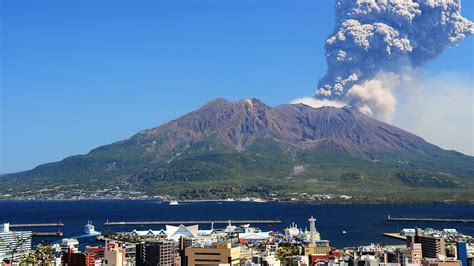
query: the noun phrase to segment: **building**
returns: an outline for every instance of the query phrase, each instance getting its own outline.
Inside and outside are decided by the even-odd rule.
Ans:
[[[166,225],[166,234],[168,239],[171,240],[178,242],[181,237],[198,237],[198,225],[187,226],[181,225],[178,226]]]
[[[401,231],[401,235],[406,236],[415,236],[416,234],[416,230],[414,229],[402,229]]]
[[[249,242],[258,241],[258,242],[262,241],[266,241],[269,239],[270,235],[270,233],[268,232],[255,232],[253,233],[239,233],[239,242],[242,244]]]
[[[212,243],[218,242],[216,238],[212,237],[211,238],[207,237],[203,237],[201,236],[199,237],[181,237],[178,244],[179,258],[180,256],[182,266],[185,266],[185,260],[181,258],[185,258],[185,249],[188,247],[207,247],[212,246]],[[212,240],[215,239],[215,241]]]
[[[168,237],[165,230],[159,230],[157,231],[149,229],[150,230],[142,231],[134,230],[131,232],[131,236],[135,238],[145,239],[162,240],[167,240],[167,236]]]
[[[409,263],[414,264],[421,264],[421,263],[423,256],[422,248],[422,244],[418,243],[413,243],[411,246],[411,259]]]
[[[326,257],[328,257],[329,253],[331,249],[330,248],[329,241],[327,240],[318,240],[320,241],[315,241],[315,243],[313,244],[309,244],[305,247],[304,252],[305,256],[312,255],[318,255]]]
[[[315,224],[316,220],[312,215],[308,220],[310,225],[310,229],[308,232],[307,229],[304,233],[305,237],[305,241],[309,242],[310,244],[314,244],[315,242],[320,240],[320,234],[316,229]]]
[[[70,252],[68,251],[74,252],[78,251],[79,242],[77,239],[73,239],[63,238],[60,245],[61,249],[62,252],[65,253]]]
[[[217,265],[224,264],[228,265],[235,266],[240,264],[240,247],[232,247],[231,243],[215,243],[210,247],[189,247],[185,248],[184,265],[192,266],[197,265]]]
[[[175,246],[174,241],[150,241],[141,243],[136,246],[136,266],[166,265],[174,265],[175,261]]]
[[[437,237],[433,236],[421,236],[417,235],[416,238],[415,242],[421,244],[422,250],[422,254],[424,258],[441,258],[445,256],[445,242],[444,238]]]
[[[10,231],[9,223],[5,223],[0,225],[0,261],[7,259],[11,260],[12,258],[17,259],[21,254],[30,252],[31,248],[32,231]]]
[[[87,246],[89,247],[86,247],[86,266],[90,266],[101,265],[102,261],[102,260],[104,257],[105,247],[98,247],[100,246],[91,247]]]
[[[108,266],[122,266],[126,260],[125,259],[125,250],[119,245],[120,244],[115,242],[113,243],[108,243],[107,246],[106,251],[105,249],[104,254],[103,265]]]
[[[412,253],[411,249],[405,248],[407,249],[400,249],[399,252],[399,260],[401,264],[401,265],[406,266],[406,265],[410,265],[412,260]]]
[[[51,265],[59,266],[61,265],[62,255],[61,248],[60,244],[54,243],[56,244],[52,244],[52,248],[54,256],[54,263]]]
[[[78,252],[74,252],[71,250],[67,251],[69,252],[63,254],[62,258],[62,262],[61,265],[74,266],[82,266],[86,265],[86,255],[83,253]]]
[[[288,237],[297,237],[301,235],[302,235],[302,231],[298,228],[297,224],[293,223],[292,223],[289,228],[286,228],[285,231],[285,235]]]
[[[457,242],[457,257],[460,262],[461,262],[461,266],[468,266],[467,253],[468,255],[467,248],[467,243],[464,241],[461,241]]]
[[[430,259],[426,259],[422,261],[422,265],[425,266],[461,266],[461,262],[458,260],[446,260]]]
[[[189,237],[191,238],[186,237],[182,237],[181,236],[180,241],[184,241],[184,247],[195,246],[197,246],[204,247],[207,243],[206,239],[203,237]],[[211,243],[212,245],[212,242]]]
[[[423,257],[422,254],[422,248],[420,243],[412,243],[409,248],[399,250],[398,254],[399,256],[398,260],[401,264],[405,266],[410,265],[420,265]]]
[[[310,265],[310,260],[312,260],[311,256],[301,256],[299,255],[292,258],[291,263],[291,265],[306,266]],[[314,260],[314,263],[316,263],[316,260]]]
[[[271,266],[280,266],[281,264],[280,260],[277,257],[275,253],[276,252],[266,251],[264,254],[263,259],[264,265]]]

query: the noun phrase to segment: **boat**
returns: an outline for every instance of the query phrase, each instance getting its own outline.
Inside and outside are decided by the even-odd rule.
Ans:
[[[348,233],[344,230],[341,232],[344,234]]]
[[[225,229],[224,232],[228,233],[232,233],[236,231],[237,227],[232,225],[231,223],[231,219],[230,221],[229,219],[228,224]]]
[[[178,201],[175,200],[171,200],[169,203],[169,205],[179,205]]]
[[[259,203],[263,203],[267,201],[265,200],[260,198],[257,198],[253,199],[253,202]]]
[[[84,233],[87,235],[99,235],[100,233],[95,230],[95,226],[93,225],[92,225],[91,221],[87,221],[89,222],[84,226]]]

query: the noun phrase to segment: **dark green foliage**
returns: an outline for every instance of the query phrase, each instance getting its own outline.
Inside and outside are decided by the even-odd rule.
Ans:
[[[414,187],[439,188],[461,188],[465,186],[464,182],[451,175],[447,174],[439,173],[431,174],[426,172],[420,171],[415,171],[403,171],[396,173],[396,176],[404,183],[409,186]]]
[[[404,156],[400,154],[395,157],[385,156],[383,160],[372,160],[334,153],[318,149],[309,149],[299,151],[270,139],[257,139],[244,150],[238,151],[222,142],[215,135],[187,148],[159,155],[139,151],[132,145],[129,150],[117,144],[110,145],[105,148],[97,149],[86,155],[68,157],[60,162],[43,165],[30,171],[2,177],[4,181],[1,190],[7,191],[48,188],[59,186],[72,188],[81,187],[87,190],[92,190],[116,186],[147,191],[151,195],[173,195],[187,199],[221,198],[249,196],[267,197],[273,193],[286,194],[296,192],[319,193],[337,193],[362,197],[366,202],[375,201],[374,197],[396,202],[435,200],[454,195],[458,199],[464,197],[463,190],[473,189],[473,179],[469,177],[457,176],[456,173],[468,173],[472,170],[454,155],[450,163],[451,167],[446,168],[427,163],[426,157]],[[411,188],[428,189],[424,198],[416,193],[407,193]],[[304,166],[304,172],[292,176],[293,166]],[[447,189],[457,189],[458,194],[448,193],[435,193]],[[452,168],[457,170],[444,173],[437,171],[441,168],[448,170]],[[443,162],[448,163],[450,158],[444,158]]]

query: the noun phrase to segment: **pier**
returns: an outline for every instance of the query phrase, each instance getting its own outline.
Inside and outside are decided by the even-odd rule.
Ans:
[[[474,219],[466,219],[446,218],[426,218],[406,217],[392,217],[389,215],[386,219],[386,221],[406,221],[425,222],[446,222],[465,223],[474,223]]]
[[[60,222],[58,223],[39,223],[21,224],[10,224],[9,227],[12,228],[24,228],[41,227],[63,227],[64,225],[64,224]]]
[[[404,240],[405,241],[407,240],[406,236],[402,235],[398,233],[384,233],[381,235],[388,237],[400,240]]]
[[[125,221],[109,222],[108,220],[103,224],[106,226],[118,226],[141,225],[177,225],[184,224],[182,225],[189,224],[229,224],[227,223],[236,224],[280,224],[283,222],[280,220],[219,220],[215,221],[209,220],[205,221],[201,220],[189,221],[135,221],[123,222]]]
[[[35,237],[61,237],[63,236],[63,232],[57,231],[59,232],[32,232],[32,236]]]

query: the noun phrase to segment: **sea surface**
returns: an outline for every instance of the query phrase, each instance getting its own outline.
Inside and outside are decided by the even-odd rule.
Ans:
[[[104,221],[142,221],[187,220],[235,220],[280,219],[283,224],[271,225],[255,225],[263,230],[282,231],[293,222],[302,228],[309,228],[308,219],[311,215],[317,219],[316,226],[322,238],[330,241],[331,245],[339,248],[373,243],[402,244],[404,242],[382,236],[383,232],[399,232],[402,228],[429,227],[437,229],[452,228],[469,235],[474,235],[474,223],[416,222],[396,222],[384,221],[388,214],[394,217],[464,218],[465,219],[474,219],[474,205],[449,205],[445,204],[425,205],[353,205],[335,204],[313,205],[297,203],[280,203],[268,202],[264,203],[244,202],[204,202],[182,203],[178,205],[170,205],[166,202],[155,201],[123,200],[108,201],[102,200],[92,201],[85,200],[81,201],[0,201],[0,222],[21,223],[52,223],[62,221],[65,225],[61,230],[65,237],[77,237],[83,235],[83,227],[90,220],[95,226],[97,231],[111,230],[120,231],[142,230],[163,228],[165,226],[122,226],[105,228]],[[82,247],[86,245],[94,245],[94,238],[79,238]],[[52,242],[61,240],[53,237],[51,238],[37,238],[32,242],[37,243],[41,241]],[[34,228],[33,231],[56,231],[58,228]],[[211,225],[200,225],[200,229],[209,229]],[[215,225],[215,228],[223,228],[227,225]]]

